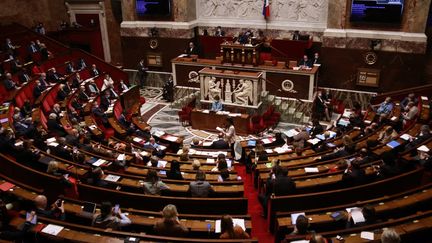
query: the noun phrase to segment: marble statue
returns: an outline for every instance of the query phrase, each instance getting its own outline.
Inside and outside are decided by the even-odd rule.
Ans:
[[[208,84],[209,84],[208,94],[209,98],[210,101],[214,101],[214,98],[217,94],[220,98],[221,97],[221,93],[220,82],[215,80],[217,79],[215,78],[214,77],[210,79]]]
[[[239,83],[235,90],[233,91],[235,99],[235,103],[238,104],[245,105],[249,105],[249,99],[252,99],[252,91],[253,87],[252,86],[252,82],[248,80],[244,81],[245,80],[241,79],[240,78]]]

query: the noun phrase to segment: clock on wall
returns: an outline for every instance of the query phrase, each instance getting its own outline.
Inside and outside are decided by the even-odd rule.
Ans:
[[[371,65],[375,64],[377,62],[378,58],[377,54],[375,52],[371,51],[364,53],[364,60],[366,64]]]
[[[149,43],[149,47],[154,50],[157,49],[157,48],[159,44],[157,39],[150,39]]]

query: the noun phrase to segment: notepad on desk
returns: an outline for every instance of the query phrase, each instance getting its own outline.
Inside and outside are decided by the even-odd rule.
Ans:
[[[307,142],[313,145],[314,145],[320,142],[321,140],[317,138],[313,138],[315,139],[311,139],[307,140]]]
[[[400,136],[400,138],[407,141],[411,139],[411,136],[408,134],[404,134]]]
[[[64,229],[64,227],[52,224],[48,224],[47,226],[42,229],[42,232],[48,234],[56,236],[57,235]]]
[[[418,152],[419,151],[428,153],[430,150],[427,146],[423,145],[417,148]]]
[[[306,173],[318,173],[319,171],[320,170],[316,167],[305,167],[304,169]]]
[[[113,182],[117,182],[120,178],[120,176],[109,174],[104,178],[104,180]]]
[[[133,140],[135,142],[139,143],[143,141],[144,140],[138,137],[134,137]]]
[[[362,231],[360,235],[360,238],[368,240],[374,240],[374,234],[373,232],[363,231]]]
[[[213,158],[207,158],[206,163],[215,163],[215,159]]]
[[[157,166],[157,167],[161,168],[165,168],[165,167],[167,163],[167,161],[161,160],[159,160]]]
[[[117,158],[118,161],[122,161],[125,160],[125,154],[119,154]]]
[[[284,134],[288,137],[293,137],[299,133],[296,129],[291,129],[289,130],[284,132]]]
[[[232,219],[234,227],[236,225],[240,226],[243,230],[246,230],[245,224],[245,220],[243,219],[234,218]],[[221,233],[221,220],[216,220],[215,223],[215,233]]]
[[[103,159],[99,159],[97,160],[91,165],[96,166],[100,166],[107,162],[107,161]]]

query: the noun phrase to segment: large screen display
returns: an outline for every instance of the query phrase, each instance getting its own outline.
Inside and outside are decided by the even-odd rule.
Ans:
[[[353,22],[378,23],[391,23],[396,24],[401,23],[404,4],[404,0],[353,0],[352,3],[351,13],[350,20]]]
[[[163,17],[170,16],[171,14],[171,0],[136,0],[136,9],[137,15],[141,16],[156,17]]]

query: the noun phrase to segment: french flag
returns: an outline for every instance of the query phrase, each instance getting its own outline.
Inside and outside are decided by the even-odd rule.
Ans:
[[[263,15],[266,20],[270,15],[270,13],[269,0],[264,0],[263,9]]]

